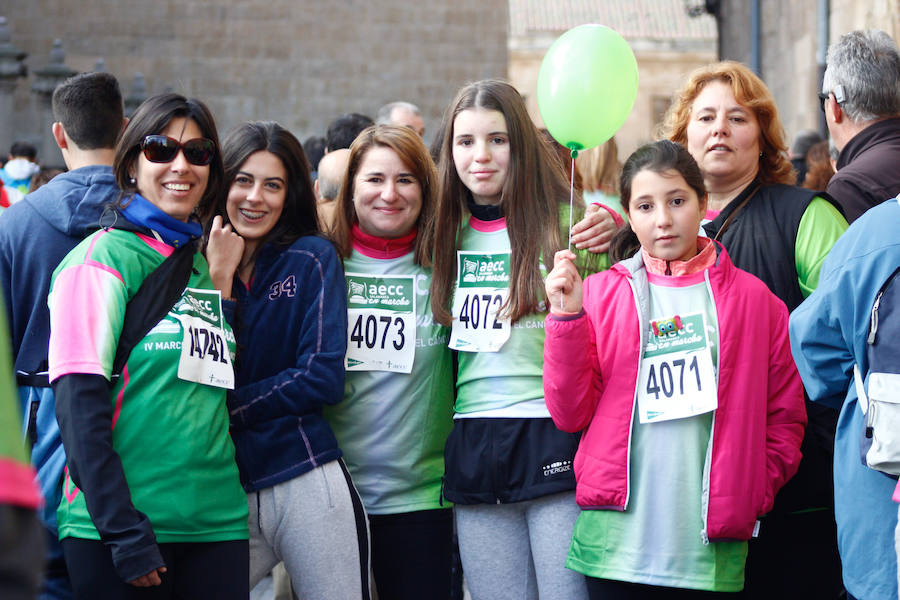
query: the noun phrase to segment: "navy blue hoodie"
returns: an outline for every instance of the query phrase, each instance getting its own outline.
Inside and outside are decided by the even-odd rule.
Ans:
[[[32,456],[46,501],[44,519],[50,527],[55,526],[55,515],[58,498],[57,487],[65,461],[56,418],[52,393],[46,380],[49,333],[49,313],[47,298],[52,272],[63,258],[85,237],[99,228],[100,217],[105,207],[117,199],[119,193],[111,166],[87,166],[55,177],[49,182],[0,214],[0,284],[5,295],[13,357],[23,403],[23,408],[33,445]]]
[[[344,395],[344,359],[347,341],[346,291],[341,263],[332,244],[321,237],[309,235],[298,238],[289,247],[266,244],[259,252],[249,290],[236,276],[233,289],[236,302],[223,301],[226,317],[233,326],[238,344],[235,390],[228,395],[236,457],[244,489],[249,492],[267,488],[296,477],[342,456],[335,437],[322,413],[323,405],[340,403]]]
[[[99,219],[105,205],[116,201],[119,192],[110,166],[89,166],[59,175],[0,214],[0,282],[6,295],[12,346],[16,372],[32,374],[45,371],[49,336],[49,316],[47,298],[52,272],[62,259],[85,237],[99,228]]]

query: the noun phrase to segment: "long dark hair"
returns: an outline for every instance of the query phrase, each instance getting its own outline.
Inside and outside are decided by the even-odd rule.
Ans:
[[[138,191],[131,175],[141,150],[140,145],[146,136],[160,134],[174,118],[182,117],[194,121],[204,137],[212,141],[216,148],[209,166],[209,176],[206,188],[195,210],[199,219],[203,221],[209,218],[216,200],[221,194],[225,179],[219,140],[214,118],[208,108],[202,101],[173,93],[165,93],[148,98],[139,106],[130,120],[116,146],[113,168],[117,183],[122,193],[119,200],[120,204],[127,201]]]
[[[221,215],[224,223],[230,223],[226,210],[228,190],[238,172],[251,154],[260,151],[267,151],[278,157],[286,171],[286,191],[283,209],[278,221],[257,247],[257,251],[268,242],[280,245],[289,245],[302,236],[320,233],[316,209],[316,199],[309,175],[309,166],[301,143],[292,133],[274,121],[245,122],[229,132],[223,143],[223,157],[226,187],[215,207],[212,216]]]
[[[499,111],[505,118],[509,138],[510,158],[507,174],[501,193],[501,204],[508,228],[511,250],[510,292],[505,311],[513,322],[536,311],[542,298],[543,280],[539,262],[543,259],[547,269],[551,269],[554,253],[562,247],[559,225],[559,204],[568,203],[569,193],[567,179],[561,165],[528,116],[523,99],[517,90],[508,83],[498,80],[482,80],[463,87],[445,112],[440,133],[432,150],[439,150],[438,174],[440,183],[440,195],[430,245],[434,250],[434,267],[431,291],[431,300],[435,321],[448,326],[452,319],[449,309],[453,291],[459,235],[463,228],[470,193],[458,176],[452,154],[455,119],[462,111],[475,108]],[[452,235],[453,243],[444,238]]]
[[[705,197],[706,191],[701,171],[691,154],[680,144],[667,140],[661,140],[641,146],[626,160],[620,178],[620,197],[622,206],[626,213],[630,215],[631,184],[634,178],[640,171],[647,170],[657,173],[662,173],[674,169],[696,193],[701,200]],[[640,243],[629,223],[617,232],[611,241],[609,253],[612,261],[617,262],[634,255],[640,248]]]
[[[358,220],[353,202],[355,178],[365,156],[371,148],[382,147],[391,149],[415,177],[420,187],[422,200],[420,213],[416,221],[418,233],[414,247],[414,260],[417,265],[431,266],[430,248],[423,241],[431,238],[426,229],[433,224],[433,213],[436,202],[437,190],[437,173],[430,155],[420,136],[407,126],[375,125],[367,128],[361,132],[351,145],[347,168],[337,200],[334,228],[335,243],[340,254],[345,258],[349,257],[352,251],[351,228]]]

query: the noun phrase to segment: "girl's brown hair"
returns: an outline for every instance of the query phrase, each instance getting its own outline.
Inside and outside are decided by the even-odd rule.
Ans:
[[[580,175],[584,191],[591,192],[600,192],[610,195],[618,195],[620,165],[618,161],[618,151],[615,138],[611,138],[605,144],[579,152],[576,161],[576,167]]]
[[[619,192],[622,205],[626,213],[630,215],[631,188],[634,177],[641,171],[648,170],[658,174],[663,174],[669,171],[676,171],[694,192],[702,203],[707,195],[702,175],[698,165],[689,152],[681,145],[668,140],[660,140],[640,147],[627,159],[623,167]],[[629,223],[615,234],[610,244],[610,258],[614,263],[630,257],[640,249],[640,242]]]
[[[803,183],[803,187],[819,191],[824,191],[835,172],[832,166],[829,146],[829,142],[826,140],[817,143],[810,147],[806,155],[806,161],[807,171]]]
[[[438,173],[440,184],[440,194],[429,244],[434,250],[434,267],[431,291],[431,303],[435,320],[444,325],[451,325],[450,306],[455,282],[457,242],[468,217],[467,203],[470,193],[458,176],[453,158],[454,128],[456,117],[466,109],[497,110],[504,116],[507,128],[510,158],[507,174],[501,193],[501,205],[506,221],[511,247],[511,265],[509,297],[504,310],[513,322],[537,310],[542,297],[543,283],[540,261],[544,261],[548,271],[552,268],[553,254],[562,247],[559,225],[560,203],[569,203],[569,187],[561,165],[528,116],[523,99],[516,89],[504,81],[489,79],[469,84],[460,90],[444,115],[441,130],[433,148],[439,150]],[[442,235],[440,242],[435,237]]]
[[[214,208],[213,214],[222,216],[224,225],[230,223],[227,211],[227,196],[238,173],[252,154],[261,151],[269,152],[278,158],[284,168],[286,176],[285,197],[281,215],[275,225],[264,237],[253,256],[252,261],[265,243],[271,242],[278,245],[289,245],[302,236],[320,234],[316,209],[316,198],[309,176],[310,169],[300,141],[289,131],[274,121],[255,121],[241,124],[231,131],[223,141],[223,158],[226,186],[225,191]]]

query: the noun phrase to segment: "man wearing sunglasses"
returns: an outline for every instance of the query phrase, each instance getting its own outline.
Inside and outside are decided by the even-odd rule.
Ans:
[[[895,41],[882,30],[857,30],[844,35],[828,51],[820,102],[833,143],[840,152],[837,164],[837,172],[828,183],[826,190],[843,208],[847,221],[851,223],[870,207],[895,197],[900,191],[900,154],[900,51]]]
[[[890,205],[882,205],[852,225],[834,247],[822,266],[819,288],[791,316],[791,336],[795,359],[812,401],[841,410],[834,441],[834,504],[843,581],[849,598],[897,598],[897,556],[893,545],[898,506],[890,499],[897,482],[863,464],[860,458],[860,439],[864,439],[866,424],[850,374],[857,350],[865,347],[873,303],[879,287],[897,265],[897,216]],[[887,33],[877,30],[856,30],[842,36],[828,51],[821,98],[832,140],[840,151],[836,172],[825,190],[843,206],[847,220],[852,222],[872,207],[890,201],[900,193],[900,50]]]
[[[47,379],[47,358],[49,339],[49,317],[47,297],[52,272],[61,260],[86,236],[97,229],[104,207],[117,199],[118,191],[112,169],[116,141],[125,124],[121,92],[116,78],[106,73],[87,73],[74,76],[58,86],[51,97],[55,121],[52,131],[69,171],[58,176],[0,214],[0,285],[5,294],[12,349],[27,438],[32,446],[31,459],[36,468],[45,505],[41,516],[47,530],[48,560],[41,599],[65,599],[73,597],[56,532],[56,511],[60,497],[59,481],[66,461],[56,420],[54,395]]]

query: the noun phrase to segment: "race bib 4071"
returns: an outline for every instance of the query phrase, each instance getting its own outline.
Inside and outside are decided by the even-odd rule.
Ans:
[[[639,420],[641,424],[689,417],[717,409],[717,384],[703,314],[698,313],[659,320],[652,323],[649,338],[641,363],[638,385],[638,398]]]

